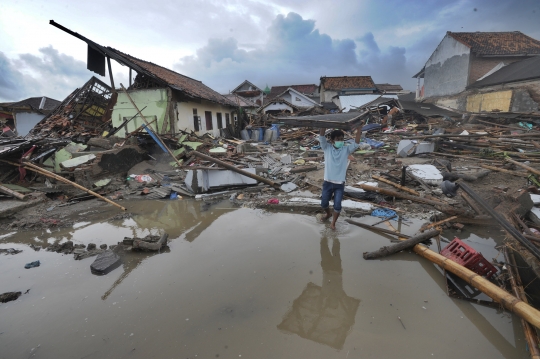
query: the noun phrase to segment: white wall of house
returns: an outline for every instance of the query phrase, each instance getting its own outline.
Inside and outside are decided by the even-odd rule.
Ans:
[[[328,90],[324,89],[324,86],[321,86],[320,97],[320,101],[323,102],[330,102],[334,101],[332,99],[333,97],[338,95],[338,91]]]
[[[287,91],[283,96],[280,97],[298,107],[302,107],[305,108],[311,107],[315,105],[313,102],[307,100],[291,91]]]
[[[215,136],[220,136],[219,128],[226,128],[226,114],[229,114],[229,123],[233,123],[233,120],[236,115],[234,107],[226,106],[204,100],[200,102],[176,102],[175,111],[177,115],[177,129],[182,130],[195,131],[194,121],[194,108],[197,112],[197,115],[200,119],[200,124],[199,131],[196,131],[200,136],[205,133],[209,133]],[[211,114],[212,118],[212,129],[207,129],[205,114],[208,110]],[[222,126],[218,128],[218,113],[221,113],[222,121]]]
[[[14,114],[15,125],[17,132],[18,136],[23,136],[27,135],[34,126],[46,116],[38,113],[28,112],[20,112]]]
[[[264,107],[263,113],[267,113],[269,111],[278,110],[278,111],[282,110],[291,112],[292,114],[294,111],[294,109],[290,106],[285,103],[272,103],[265,108]]]
[[[469,68],[470,48],[459,42],[449,35],[446,35],[426,63],[425,67],[424,84],[424,97],[445,96],[455,94],[465,90],[468,82]]]

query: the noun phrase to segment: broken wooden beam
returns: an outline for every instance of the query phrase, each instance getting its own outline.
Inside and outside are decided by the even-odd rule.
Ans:
[[[511,158],[506,158],[506,161],[511,163],[517,166],[521,167],[534,174],[539,175],[540,175],[540,170],[538,170],[529,166],[514,160],[510,159]]]
[[[382,177],[374,175],[372,175],[372,178],[379,181],[390,185],[401,190],[409,193],[413,195],[418,196],[421,194],[414,190],[413,190],[401,185],[388,180]]]
[[[462,191],[461,196],[465,201],[478,215],[482,215],[483,213],[480,207],[464,192],[463,193]]]
[[[497,167],[481,164],[480,166],[483,168],[491,170],[509,174],[520,177],[524,177],[527,178],[529,174],[525,173],[516,171],[513,171]]]
[[[377,227],[373,227],[369,225],[362,223],[349,219],[345,219],[346,222],[377,233],[381,233],[388,234],[396,236],[398,236],[406,238],[410,238],[410,236],[402,234],[398,232],[385,229]]]
[[[42,168],[28,162],[23,162],[22,166],[27,169],[43,175],[47,177],[55,179],[73,186],[84,191],[117,207],[125,211],[126,208],[88,189],[84,187],[65,178],[50,172]],[[20,167],[22,164],[15,163],[8,161],[4,160],[0,160],[1,162],[8,163],[15,166]]]
[[[245,171],[227,163],[201,153],[197,151],[193,150],[190,154],[200,158],[214,163],[222,167],[243,175],[247,177],[251,178],[269,185],[275,188],[280,188],[280,185],[268,179],[249,172]]]
[[[506,263],[508,264],[507,269],[512,290],[515,296],[526,303],[528,303],[528,301],[517,267],[513,253],[508,250],[508,247],[504,247],[503,252]],[[540,349],[538,346],[538,337],[535,329],[523,319],[520,320],[523,328],[525,338],[526,338],[529,348],[531,359],[540,359]]]
[[[436,229],[432,229],[430,230],[416,235],[391,246],[385,246],[376,251],[363,253],[363,258],[367,260],[370,259],[376,259],[381,258],[405,250],[414,246],[419,243],[432,238],[440,234],[441,231]]]
[[[25,195],[18,192],[10,189],[0,184],[0,192],[24,201],[26,197]]]
[[[501,225],[505,231],[513,237],[525,247],[534,256],[540,261],[540,250],[535,246],[526,238],[512,225],[500,214],[489,205],[479,196],[470,188],[465,184],[461,182],[460,188],[468,194],[474,200],[481,206],[483,210],[487,213]]]

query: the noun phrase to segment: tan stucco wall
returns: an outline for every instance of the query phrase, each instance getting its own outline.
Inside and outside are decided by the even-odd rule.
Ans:
[[[471,95],[467,97],[467,111],[472,112],[490,112],[494,110],[505,112],[510,111],[510,106],[512,98],[513,90],[507,90],[505,91],[500,91],[489,93]]]

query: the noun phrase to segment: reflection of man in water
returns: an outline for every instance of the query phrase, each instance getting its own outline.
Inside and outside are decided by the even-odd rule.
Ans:
[[[343,289],[342,270],[340,252],[340,243],[337,238],[333,238],[332,249],[329,248],[328,238],[324,237],[320,241],[321,265],[323,272],[323,284],[319,286],[310,282],[299,297],[293,303],[292,307],[284,317],[282,322],[276,327],[283,331],[296,334],[301,337],[325,344],[337,349],[341,349],[350,330],[354,324],[356,312],[361,300],[347,296]]]

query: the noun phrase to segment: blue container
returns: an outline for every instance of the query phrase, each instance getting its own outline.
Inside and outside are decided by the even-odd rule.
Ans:
[[[260,142],[264,142],[264,134],[265,130],[264,127],[260,127],[259,130],[259,136],[258,141]]]

